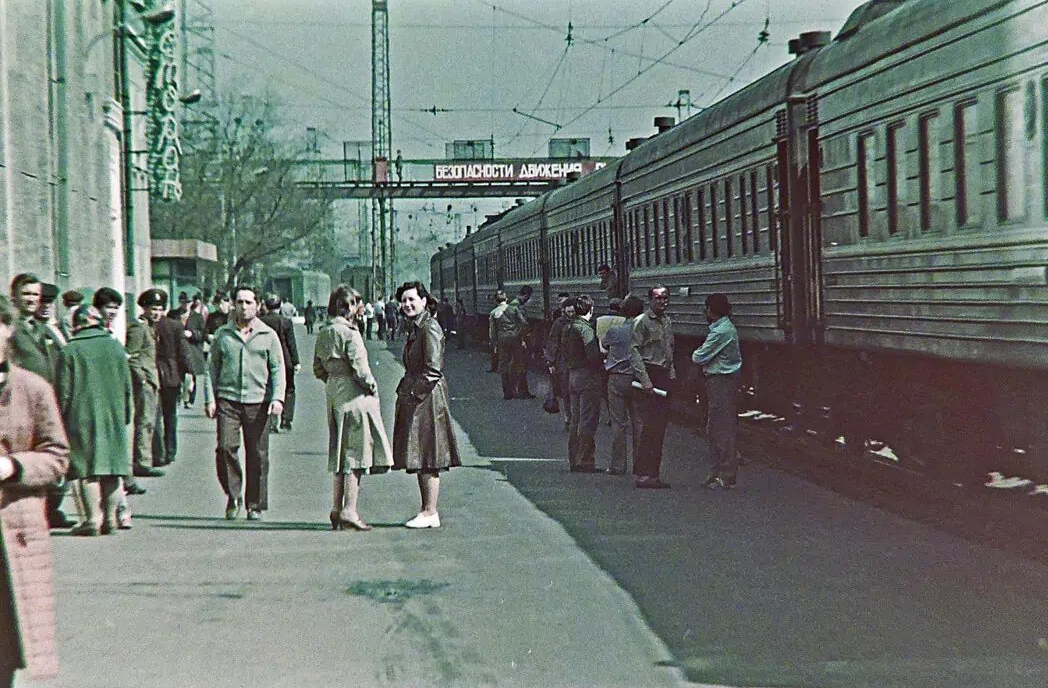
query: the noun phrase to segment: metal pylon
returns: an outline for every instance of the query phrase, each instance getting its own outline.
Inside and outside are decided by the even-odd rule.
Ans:
[[[388,0],[373,0],[372,23],[372,143],[373,181],[379,182],[389,180],[392,145],[389,55]],[[392,201],[380,184],[376,184],[372,204],[372,232],[378,227],[381,267],[376,267],[373,259],[373,271],[382,273],[376,277],[388,286],[388,296],[395,288],[396,239],[392,221],[393,215]],[[384,169],[380,176],[379,165],[383,165]]]

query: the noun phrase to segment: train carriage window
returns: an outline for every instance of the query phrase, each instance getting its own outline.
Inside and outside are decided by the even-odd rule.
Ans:
[[[650,227],[652,239],[652,250],[651,263],[656,266],[661,264],[660,220],[659,205],[657,201],[651,204],[652,221]]]
[[[1041,82],[1041,135],[1042,139],[1041,143],[1042,151],[1042,180],[1043,210],[1045,217],[1048,217],[1048,77],[1044,77]]]
[[[954,132],[954,150],[956,217],[958,226],[969,226],[981,223],[980,198],[980,166],[978,146],[977,102],[969,101],[957,106],[955,111]]]
[[[634,208],[634,249],[636,256],[636,266],[640,268],[643,264],[642,219],[641,208]]]
[[[1017,87],[997,93],[996,104],[996,179],[998,220],[1004,221],[1021,219],[1025,214],[1026,189],[1025,173],[1024,121],[1021,94]]]
[[[759,254],[761,245],[760,238],[759,203],[758,192],[758,175],[755,170],[750,172],[750,195],[752,226],[752,247],[754,256]]]
[[[895,235],[899,230],[899,206],[900,178],[905,182],[905,174],[899,169],[903,158],[900,154],[900,146],[902,123],[895,123],[888,126],[886,132],[886,183],[888,235]]]
[[[639,211],[641,212],[642,224],[640,225],[643,242],[642,255],[642,262],[644,267],[651,267],[653,263],[653,259],[651,253],[652,245],[650,227],[650,207],[646,205]]]
[[[711,255],[714,260],[719,257],[719,242],[718,211],[718,202],[717,185],[714,183],[709,186],[709,203],[711,223],[710,227]]]
[[[870,183],[872,178],[870,174],[870,154],[873,142],[873,133],[859,133],[857,140],[857,181],[858,229],[860,238],[868,237],[870,230]],[[769,190],[771,183],[771,168],[769,168]]]
[[[732,183],[730,179],[724,179],[724,220],[725,228],[724,237],[726,242],[725,249],[725,257],[730,257],[734,255],[733,216],[733,194]]]
[[[740,240],[739,244],[742,255],[748,255],[748,239],[749,223],[746,193],[746,179],[745,174],[739,176],[739,193],[738,197],[739,203],[740,235]]]
[[[626,235],[629,248],[628,254],[629,264],[630,268],[636,267],[636,263],[634,249],[636,244],[633,238],[633,213],[628,210],[624,214]]]
[[[663,225],[664,253],[664,261],[668,266],[672,261],[671,249],[673,242],[671,235],[670,206],[670,202],[668,198],[664,198],[662,203]]]
[[[778,250],[778,233],[779,229],[778,216],[778,195],[776,187],[777,182],[776,165],[769,165],[766,170],[767,192],[766,194],[768,222],[768,243],[769,249],[774,255]]]
[[[684,232],[683,242],[684,250],[684,254],[683,259],[690,263],[694,262],[693,232],[692,227],[692,213],[691,194],[686,192],[682,198],[682,210],[683,216],[682,225]]]
[[[696,190],[697,225],[698,234],[697,239],[699,247],[699,257],[700,261],[705,261],[707,257],[706,230],[706,216],[705,195],[702,189],[700,188]]]

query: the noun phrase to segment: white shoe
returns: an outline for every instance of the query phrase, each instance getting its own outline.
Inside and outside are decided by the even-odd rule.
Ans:
[[[415,517],[404,524],[408,528],[416,529],[429,528],[439,528],[441,524],[440,523],[439,514],[435,514],[428,516],[420,513]]]

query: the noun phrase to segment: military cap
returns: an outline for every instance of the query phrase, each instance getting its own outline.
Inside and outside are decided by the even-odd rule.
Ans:
[[[83,294],[75,290],[70,290],[63,293],[62,295],[63,307],[69,308],[81,303],[84,299]]]
[[[155,306],[167,307],[167,294],[162,289],[152,288],[143,292],[139,297],[137,301],[138,305],[144,309],[148,309]]]
[[[49,283],[43,283],[41,286],[41,302],[47,304],[55,302],[59,294],[59,290],[56,285]]]

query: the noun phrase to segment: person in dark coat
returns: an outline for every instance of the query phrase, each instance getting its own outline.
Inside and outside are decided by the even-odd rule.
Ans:
[[[52,564],[48,523],[45,514],[45,488],[64,477],[68,464],[68,442],[52,388],[44,379],[13,364],[9,357],[9,346],[18,318],[17,312],[4,296],[0,295],[0,453],[0,633],[0,686],[12,686],[16,670],[26,668],[31,679],[53,678],[57,673],[57,666]]]
[[[265,311],[258,317],[277,333],[280,341],[285,364],[284,369],[286,381],[285,399],[282,413],[279,419],[274,418],[271,427],[271,432],[278,432],[282,430],[291,431],[294,418],[296,397],[295,384],[295,376],[301,368],[293,322],[281,314],[281,298],[277,295],[271,293],[264,301]]]
[[[180,292],[179,297],[179,307],[169,312],[169,317],[180,321],[188,347],[188,369],[183,377],[181,393],[183,407],[188,409],[195,403],[197,384],[197,377],[204,374],[206,369],[206,363],[203,346],[206,339],[204,318],[198,309],[201,303],[199,294],[195,295],[191,304],[185,292]]]
[[[74,336],[61,352],[56,383],[56,391],[63,420],[69,436],[70,452],[69,478],[81,481],[85,520],[70,532],[74,535],[110,534],[117,532],[117,511],[121,478],[131,473],[128,427],[132,419],[133,395],[130,369],[125,349],[103,326],[103,317],[94,306],[80,306],[74,314],[73,322]]]
[[[205,323],[205,335],[208,345],[213,340],[215,332],[223,325],[227,323],[232,309],[232,301],[227,292],[220,290],[214,294],[213,303],[214,307],[208,316]]]
[[[160,383],[158,411],[153,442],[153,466],[162,467],[174,462],[177,454],[177,412],[184,375],[190,370],[189,347],[181,322],[178,318],[162,317],[155,326],[157,369]]]
[[[149,289],[142,293],[136,302],[144,311],[140,318],[128,321],[125,342],[125,347],[132,376],[132,386],[134,397],[134,417],[132,455],[132,477],[158,477],[164,474],[162,469],[152,467],[152,445],[155,433],[160,382],[157,366],[157,355],[155,329],[157,322],[165,316],[167,302],[167,295],[159,289]],[[129,479],[126,483],[128,494],[141,494],[145,490]]]
[[[305,308],[303,312],[304,318],[304,323],[308,334],[314,334],[314,324],[316,320],[316,309],[313,304],[312,300],[308,300]]]
[[[399,308],[395,300],[389,299],[385,305],[385,324],[388,341],[393,341],[397,339],[399,324]]]
[[[435,528],[441,526],[437,508],[440,472],[461,465],[459,452],[451,421],[448,385],[442,373],[445,340],[443,333],[433,314],[436,305],[420,281],[405,282],[396,292],[405,320],[407,338],[403,352],[404,376],[397,387],[393,447],[393,467],[417,474],[422,504],[421,512],[405,524],[408,528]]]

